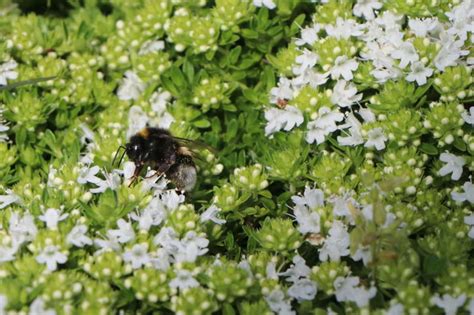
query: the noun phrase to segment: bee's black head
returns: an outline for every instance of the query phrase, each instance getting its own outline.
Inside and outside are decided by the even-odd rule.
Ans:
[[[126,153],[130,160],[134,162],[136,163],[134,164],[139,164],[143,162],[143,156],[146,150],[146,144],[145,139],[139,136],[133,136],[132,138],[131,136],[129,143],[126,144]]]

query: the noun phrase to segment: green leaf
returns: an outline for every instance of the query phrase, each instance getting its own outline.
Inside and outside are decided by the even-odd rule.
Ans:
[[[226,132],[224,136],[225,141],[228,141],[234,138],[237,134],[238,128],[238,124],[237,120],[233,119],[229,121],[228,120]]]
[[[266,198],[271,199],[272,197],[272,195],[270,191],[268,190],[262,190],[264,191],[259,191],[258,194]]]
[[[243,29],[242,31],[242,35],[244,38],[251,39],[257,39],[259,38],[259,34],[256,31],[248,29]]]
[[[231,112],[237,112],[237,107],[235,105],[231,104],[225,104],[221,107],[226,111]]]
[[[258,93],[254,90],[252,89],[243,89],[242,92],[245,98],[251,102],[254,103],[258,103],[259,99]]]
[[[183,63],[183,71],[187,78],[187,81],[190,83],[188,84],[193,84],[194,80],[194,77],[195,73],[193,65],[187,60]]]
[[[172,81],[175,85],[177,87],[181,89],[183,89],[187,87],[187,84],[186,79],[181,71],[176,67],[172,67],[169,71],[169,75]]]
[[[240,56],[242,50],[241,46],[236,46],[238,47],[233,48],[228,55],[227,58],[229,64],[235,64],[238,60]]]
[[[161,78],[162,86],[163,86],[165,90],[169,91],[172,95],[176,97],[180,96],[180,92],[178,88],[175,85],[170,78],[162,76]]]
[[[455,137],[453,144],[455,148],[456,148],[461,151],[465,152],[467,148],[466,143],[459,137]]]
[[[306,16],[304,15],[306,14],[301,14],[295,18],[292,23],[290,27],[289,34],[286,34],[290,37],[294,36],[295,35],[300,32],[301,27],[303,24]]]
[[[440,275],[445,272],[445,271],[447,267],[447,261],[437,256],[431,255],[424,257],[423,262],[422,269],[425,276],[434,277]]]
[[[22,127],[20,127],[16,132],[15,136],[16,144],[19,146],[24,145],[26,144],[27,136],[27,132],[26,128]]]
[[[228,233],[227,234],[224,242],[227,250],[232,250],[234,247],[234,238],[233,233],[230,232]]]
[[[234,315],[236,314],[234,309],[231,304],[227,303],[226,302],[223,306],[222,313],[224,315]]]
[[[270,199],[265,198],[261,199],[262,204],[264,205],[266,209],[270,210],[274,210],[275,208],[275,203]]]
[[[193,125],[198,128],[206,128],[210,127],[211,124],[210,124],[209,120],[205,119],[203,119],[193,122]]]
[[[275,77],[274,71],[272,67],[268,66],[265,66],[263,72],[261,79],[261,81],[265,83],[266,90],[270,90],[272,88],[276,86]]]
[[[437,147],[432,144],[428,143],[424,143],[420,145],[420,151],[426,154],[431,155],[438,155],[439,153]]]

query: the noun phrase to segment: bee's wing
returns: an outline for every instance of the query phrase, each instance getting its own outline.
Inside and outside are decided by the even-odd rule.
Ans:
[[[209,150],[209,151],[214,154],[218,151],[217,150],[211,146],[201,141],[188,139],[184,138],[176,137],[172,137],[180,144],[187,147],[192,151],[197,151],[205,149]]]
[[[56,76],[51,76],[49,77],[37,78],[33,79],[16,82],[9,84],[5,86],[0,86],[0,91],[5,90],[10,90],[19,87],[32,84],[36,84],[42,82],[51,80],[56,78]]]

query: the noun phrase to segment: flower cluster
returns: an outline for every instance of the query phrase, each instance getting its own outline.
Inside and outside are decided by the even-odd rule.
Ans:
[[[36,1],[3,1],[0,5],[0,266],[0,314],[153,313],[198,314],[334,314],[474,313],[473,271],[474,205],[474,107],[473,52],[474,1],[470,0],[416,1],[386,0],[319,1],[285,0],[121,0],[68,2],[52,0],[45,9]],[[139,167],[126,145],[131,137],[147,127],[168,129],[180,144],[196,165],[197,179],[193,191],[179,191],[169,177],[156,171],[164,159]]]

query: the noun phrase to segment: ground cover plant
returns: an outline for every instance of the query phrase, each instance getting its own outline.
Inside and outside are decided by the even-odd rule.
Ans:
[[[0,13],[0,314],[274,314],[474,314],[474,186],[471,175],[474,168],[473,46],[474,2],[469,0],[359,0],[355,1],[241,0],[131,0],[1,1]],[[164,177],[143,175],[131,184],[135,164],[125,158],[122,164],[112,162],[118,148],[145,126],[167,128],[176,136],[200,141],[215,149],[202,148],[195,160],[199,170],[196,187],[182,195]]]

